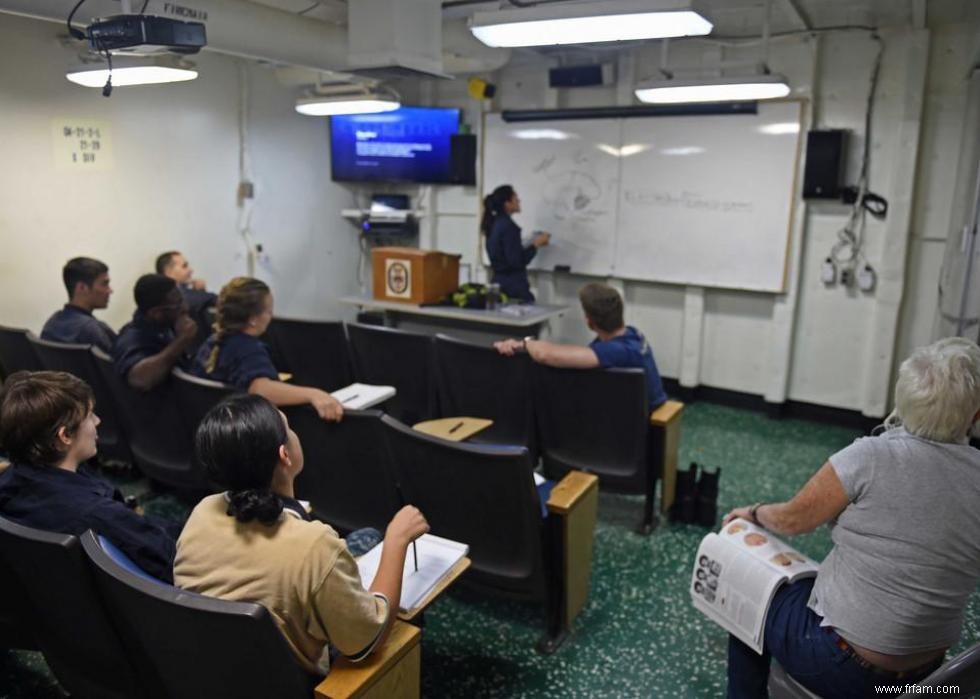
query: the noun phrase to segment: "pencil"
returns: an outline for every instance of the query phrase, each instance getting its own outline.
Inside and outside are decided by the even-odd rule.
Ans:
[[[414,539],[412,542],[414,565],[415,572],[418,572],[418,564],[417,553],[416,542]]]
[[[447,431],[451,434],[455,432],[457,430],[464,425],[464,421],[460,421]]]

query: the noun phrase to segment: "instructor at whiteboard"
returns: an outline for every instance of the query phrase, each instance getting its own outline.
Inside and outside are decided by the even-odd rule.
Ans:
[[[543,232],[537,233],[528,247],[522,244],[520,227],[513,221],[512,215],[521,211],[520,199],[511,185],[500,185],[484,199],[484,209],[480,228],[486,237],[486,249],[493,272],[491,282],[499,284],[501,291],[511,299],[530,302],[535,301],[530,289],[527,272],[527,265],[534,258],[538,249],[549,244],[551,234]]]

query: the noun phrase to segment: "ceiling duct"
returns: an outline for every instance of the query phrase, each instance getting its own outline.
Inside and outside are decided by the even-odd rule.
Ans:
[[[209,40],[206,50],[279,64],[308,68],[319,71],[353,71],[348,59],[348,30],[341,26],[243,0],[182,0],[178,2],[150,0],[146,13],[167,17],[204,22]],[[451,21],[444,24],[431,43],[437,47],[438,69],[429,72],[424,65],[405,62],[404,67],[415,76],[441,74],[443,37],[451,52],[444,63],[457,73],[493,71],[505,64],[511,55],[508,50],[488,49],[470,36],[464,21]],[[70,5],[63,0],[0,0],[0,12],[47,20],[64,24]],[[104,17],[119,13],[119,3],[112,0],[87,0],[77,15],[77,27],[82,28],[95,17]],[[358,5],[365,0],[358,0],[350,5]]]
[[[442,23],[441,0],[358,0],[348,4],[348,63],[352,72],[379,79],[395,79],[409,77],[451,77],[443,73],[442,48]]]

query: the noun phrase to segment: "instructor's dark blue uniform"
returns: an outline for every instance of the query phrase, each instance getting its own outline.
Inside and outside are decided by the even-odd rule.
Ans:
[[[534,246],[524,247],[521,240],[521,230],[509,215],[502,213],[494,219],[486,243],[486,248],[493,272],[492,282],[499,284],[502,292],[512,299],[533,302],[534,297],[530,290],[526,267],[538,251]]]

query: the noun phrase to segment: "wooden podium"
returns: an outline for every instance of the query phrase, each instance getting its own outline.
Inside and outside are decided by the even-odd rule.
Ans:
[[[373,294],[375,300],[403,302],[409,304],[423,304],[437,302],[456,290],[459,284],[459,255],[401,247],[380,247],[372,250]]]

